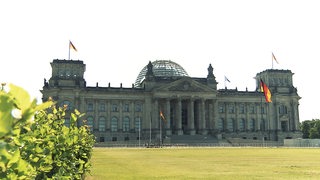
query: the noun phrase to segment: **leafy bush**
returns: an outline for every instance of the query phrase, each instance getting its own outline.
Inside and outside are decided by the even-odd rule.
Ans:
[[[45,179],[49,178],[56,179],[83,179],[90,169],[90,160],[95,137],[89,131],[86,125],[77,127],[77,121],[82,115],[79,111],[75,110],[70,116],[70,128],[64,125],[64,120],[67,107],[62,107],[56,108],[54,102],[50,101],[37,105],[35,100],[31,101],[28,92],[19,87],[10,84],[10,90],[7,92],[3,90],[0,91],[0,179]]]

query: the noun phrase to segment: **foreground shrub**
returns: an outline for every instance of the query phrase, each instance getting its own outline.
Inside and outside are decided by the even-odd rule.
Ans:
[[[83,179],[90,169],[90,160],[95,137],[89,131],[87,126],[83,126],[77,127],[77,121],[82,115],[76,109],[70,116],[70,127],[65,127],[64,122],[66,107],[55,108],[53,101],[49,101],[37,106],[35,99],[32,102],[28,93],[19,87],[10,84],[10,89],[7,93],[4,90],[0,91],[0,179],[45,179],[49,178],[56,179]]]

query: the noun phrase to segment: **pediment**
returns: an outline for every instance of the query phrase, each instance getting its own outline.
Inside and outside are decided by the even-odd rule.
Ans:
[[[211,92],[214,90],[209,87],[196,81],[189,77],[184,77],[178,80],[162,86],[154,90],[157,91],[166,91],[191,92]]]

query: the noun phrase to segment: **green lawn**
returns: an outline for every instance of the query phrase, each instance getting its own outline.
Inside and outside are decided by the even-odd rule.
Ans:
[[[94,148],[92,162],[91,175],[88,175],[86,179],[175,179],[232,179],[236,180],[241,179],[320,179],[320,149],[312,148],[313,149],[279,148],[140,148]]]

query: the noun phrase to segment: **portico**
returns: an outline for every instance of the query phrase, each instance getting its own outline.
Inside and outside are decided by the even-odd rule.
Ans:
[[[154,123],[155,127],[152,128],[158,129],[160,125],[162,125],[162,129],[165,135],[177,134],[175,135],[192,135],[199,134],[203,135],[207,134],[210,129],[207,127],[214,127],[213,108],[208,108],[213,106],[213,100],[198,97],[188,96],[189,97],[165,98],[158,98],[154,99],[153,103],[155,107],[158,111],[153,111],[153,116],[158,123]],[[162,121],[160,117],[160,111],[162,111],[167,121]]]

